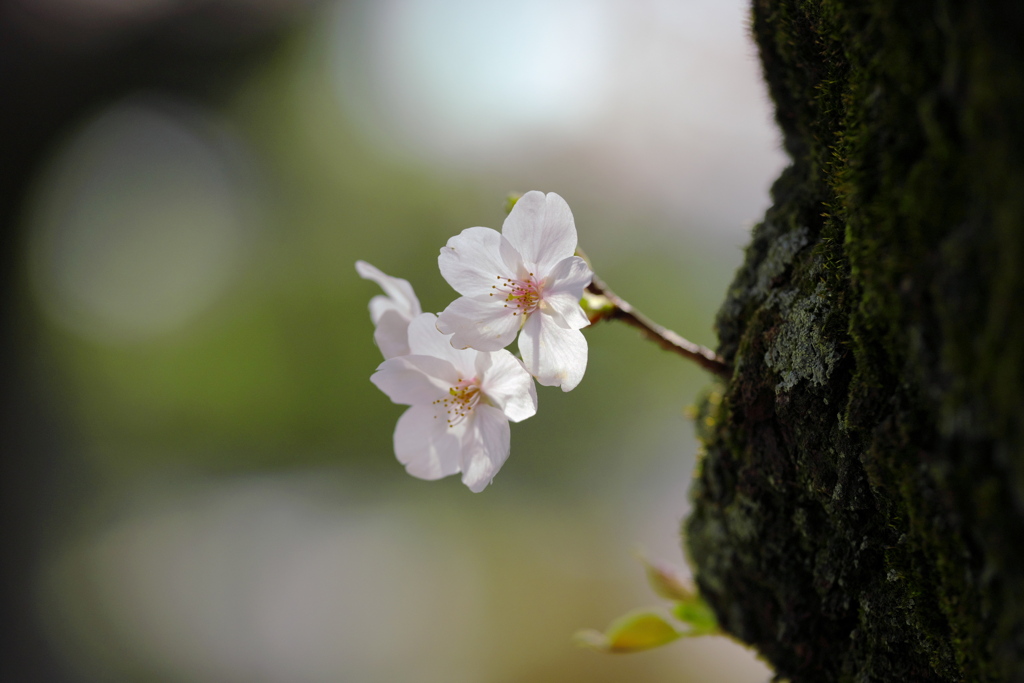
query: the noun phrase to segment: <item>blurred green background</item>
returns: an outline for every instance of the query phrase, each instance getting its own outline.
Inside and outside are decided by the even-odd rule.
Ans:
[[[366,308],[377,287],[355,276],[357,258],[412,282],[426,310],[440,311],[455,297],[435,267],[438,250],[449,237],[472,225],[501,227],[505,194],[534,189],[559,192],[573,208],[581,243],[602,279],[641,311],[696,341],[714,347],[711,325],[752,225],[767,204],[767,187],[782,164],[741,2],[626,0],[499,3],[450,0],[364,0],[275,6],[282,36],[242,75],[203,99],[152,87],[116,94],[66,129],[34,178],[23,220],[20,297],[33,374],[55,417],[64,447],[33,602],[63,669],[81,681],[469,681],[767,681],[771,673],[728,639],[702,638],[639,655],[612,656],[579,650],[570,642],[574,630],[604,625],[631,608],[656,604],[634,551],[682,565],[679,536],[697,446],[684,410],[710,381],[705,373],[613,323],[589,328],[590,366],[581,387],[569,394],[540,387],[538,416],[512,427],[512,455],[490,488],[475,496],[453,478],[429,483],[408,477],[392,455],[390,435],[401,411],[368,382],[380,359]],[[145,22],[174,4],[46,0],[68,16]]]

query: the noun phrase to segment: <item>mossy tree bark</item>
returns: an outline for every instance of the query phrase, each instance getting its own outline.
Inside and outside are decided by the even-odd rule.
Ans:
[[[752,27],[792,164],[773,186],[774,203],[755,233],[718,319],[721,353],[735,373],[703,403],[704,450],[686,533],[698,583],[726,630],[759,649],[783,677],[798,681],[1024,681],[1024,307],[1024,4],[1010,0],[754,0]]]

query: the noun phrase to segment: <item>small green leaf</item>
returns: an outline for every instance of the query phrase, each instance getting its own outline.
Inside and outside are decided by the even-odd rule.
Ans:
[[[683,635],[671,624],[660,615],[656,613],[642,610],[628,614],[616,621],[609,627],[608,634],[611,652],[631,652],[654,648],[672,641]]]
[[[580,631],[575,636],[576,642],[582,646],[613,653],[632,653],[655,648],[673,641],[684,635],[659,614],[645,610],[639,610],[625,615],[611,624],[604,634],[592,630]]]
[[[688,602],[696,598],[696,592],[691,582],[678,570],[671,566],[660,563],[655,564],[641,556],[640,560],[644,565],[649,583],[658,595],[673,601]]]
[[[673,607],[673,613],[676,618],[690,626],[690,630],[684,635],[691,637],[719,634],[721,633],[715,614],[700,595],[694,594],[689,600],[677,602]]]

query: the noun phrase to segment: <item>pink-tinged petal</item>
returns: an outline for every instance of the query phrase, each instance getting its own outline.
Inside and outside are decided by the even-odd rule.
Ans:
[[[579,298],[575,297],[568,293],[557,293],[552,295],[545,294],[544,300],[541,306],[541,311],[552,318],[558,326],[567,329],[579,329],[588,326],[590,322],[583,310]]]
[[[528,270],[524,264],[522,256],[508,240],[502,235],[499,245],[499,251],[503,262],[510,272],[514,274],[518,280],[528,276]]]
[[[440,271],[445,280],[460,294],[466,296],[486,295],[493,291],[492,286],[500,283],[499,277],[512,277],[514,273],[506,265],[501,254],[501,234],[489,228],[473,227],[465,230],[450,239],[445,247],[441,249],[438,261]]]
[[[480,353],[477,360],[477,374],[482,392],[493,405],[501,410],[510,421],[518,422],[537,414],[537,398],[534,380],[519,360],[505,349],[492,353]]]
[[[491,481],[508,457],[510,450],[510,432],[509,421],[501,411],[494,407],[482,404],[475,407],[472,421],[463,438],[461,464],[463,483],[475,493],[481,492]]]
[[[372,299],[370,305],[371,318],[376,325],[381,315],[388,310],[395,310],[402,314],[409,319],[421,313],[421,307],[412,287],[408,281],[387,275],[367,262],[359,260],[355,265],[358,274],[363,278],[376,282],[384,292],[386,297],[377,296]]]
[[[582,298],[583,291],[591,282],[593,278],[593,272],[584,259],[574,256],[558,261],[548,273],[545,279],[545,292],[558,293],[568,293],[574,296],[577,301]]]
[[[525,367],[537,380],[540,384],[547,386],[560,386],[563,391],[570,391],[578,385],[586,370],[588,351],[586,339],[580,331],[560,327],[550,316],[533,314],[528,319],[521,332],[519,339],[519,347]]]
[[[396,310],[388,310],[377,320],[374,335],[375,342],[381,351],[385,359],[393,358],[410,354],[408,336],[409,320]]]
[[[411,318],[404,305],[384,295],[377,295],[372,297],[369,303],[370,316],[373,323],[378,325],[381,318],[388,313],[393,313],[402,317],[408,322]]]
[[[502,233],[521,256],[529,269],[539,277],[543,277],[560,261],[574,254],[577,246],[577,234],[572,214],[566,202],[558,194],[532,191],[523,195],[517,202],[503,224]]]
[[[425,480],[436,480],[459,472],[461,467],[462,439],[462,430],[449,428],[443,418],[435,416],[432,406],[413,406],[399,418],[394,435],[394,448],[397,459],[404,465],[409,474]]]
[[[545,281],[541,310],[552,317],[559,326],[566,329],[580,329],[589,325],[589,321],[580,304],[584,288],[589,285],[594,274],[583,259],[573,256],[559,262],[548,275]]]
[[[496,295],[485,300],[462,297],[451,303],[438,317],[437,328],[442,334],[451,334],[451,345],[457,348],[471,348],[481,351],[498,351],[512,342],[521,324],[522,316],[518,314],[518,308],[504,306],[504,299]]]
[[[409,325],[408,338],[410,354],[432,356],[445,360],[452,364],[462,377],[473,371],[476,355],[476,351],[453,348],[448,336],[437,329],[437,316],[427,313],[416,317]]]
[[[413,356],[396,357],[384,361],[369,379],[395,403],[408,405],[429,404],[435,400],[447,396],[449,390],[459,378],[457,370],[447,361],[430,356]]]

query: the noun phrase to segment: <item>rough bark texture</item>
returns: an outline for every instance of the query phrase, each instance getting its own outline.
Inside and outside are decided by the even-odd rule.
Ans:
[[[733,377],[705,400],[701,422],[705,447],[686,531],[699,585],[727,631],[756,646],[784,677],[798,681],[1024,681],[1024,317],[1020,303],[1024,286],[1024,5],[1014,0],[754,0],[752,26],[792,163],[773,186],[774,204],[758,227],[719,316],[720,353],[736,368]]]

